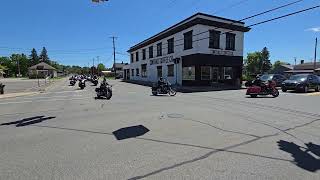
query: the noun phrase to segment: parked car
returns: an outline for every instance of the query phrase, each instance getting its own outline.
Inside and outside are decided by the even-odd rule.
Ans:
[[[272,80],[276,82],[276,86],[281,86],[282,82],[286,80],[287,78],[285,76],[278,74],[265,74],[259,77],[261,81],[265,82],[266,83],[270,80]]]
[[[282,91],[285,92],[288,90],[293,90],[307,92],[311,89],[313,89],[317,92],[319,92],[320,88],[320,82],[319,78],[315,75],[311,74],[298,74],[292,76],[287,80],[282,83]]]

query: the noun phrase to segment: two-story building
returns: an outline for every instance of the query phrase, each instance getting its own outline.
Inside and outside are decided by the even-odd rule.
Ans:
[[[156,82],[161,77],[165,78],[173,84],[188,86],[203,86],[221,83],[231,84],[235,85],[240,84],[242,74],[243,58],[244,32],[248,32],[250,28],[245,27],[243,22],[233,20],[201,13],[198,13],[151,37],[132,47],[128,51],[130,54],[130,64],[124,67],[124,78],[136,81]]]

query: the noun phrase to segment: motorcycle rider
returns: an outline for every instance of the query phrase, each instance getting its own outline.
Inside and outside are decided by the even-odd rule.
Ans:
[[[162,92],[164,88],[164,87],[166,84],[163,78],[164,77],[160,77],[158,81],[158,85],[160,88]]]

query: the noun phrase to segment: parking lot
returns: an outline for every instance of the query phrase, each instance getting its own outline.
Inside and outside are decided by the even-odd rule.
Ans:
[[[38,95],[4,99],[0,100],[0,179],[189,179],[320,179],[320,157],[320,93],[310,93],[306,94],[290,92],[285,93],[281,92],[278,98],[267,97],[250,98],[245,95],[245,90],[237,90],[194,93],[178,93],[175,97],[165,96],[151,96],[151,88],[117,81],[110,81],[113,86],[113,96],[111,100],[95,100],[94,86],[87,82],[87,87],[82,91],[75,87],[68,86],[68,81],[62,81],[53,85],[47,92]]]

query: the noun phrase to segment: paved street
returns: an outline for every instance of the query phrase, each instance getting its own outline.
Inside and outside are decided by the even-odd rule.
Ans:
[[[95,100],[94,88],[89,82],[83,92],[76,87],[70,87],[68,81],[60,81],[49,88],[47,92],[32,96],[0,99],[0,179],[84,179],[238,179],[246,180],[251,179],[320,179],[320,96],[290,93],[281,93],[279,98],[247,98],[244,90],[223,91],[185,94],[178,93],[176,97],[160,96],[151,96],[151,89],[147,87],[115,81],[110,81],[113,86],[113,96],[111,100]]]
[[[11,78],[5,79],[7,78],[2,78],[1,80],[0,78],[0,82],[6,85],[4,91],[5,89],[5,94],[12,93],[17,93],[34,91],[39,89],[39,86],[45,86],[49,81],[44,80],[46,79],[34,79],[16,78]]]

